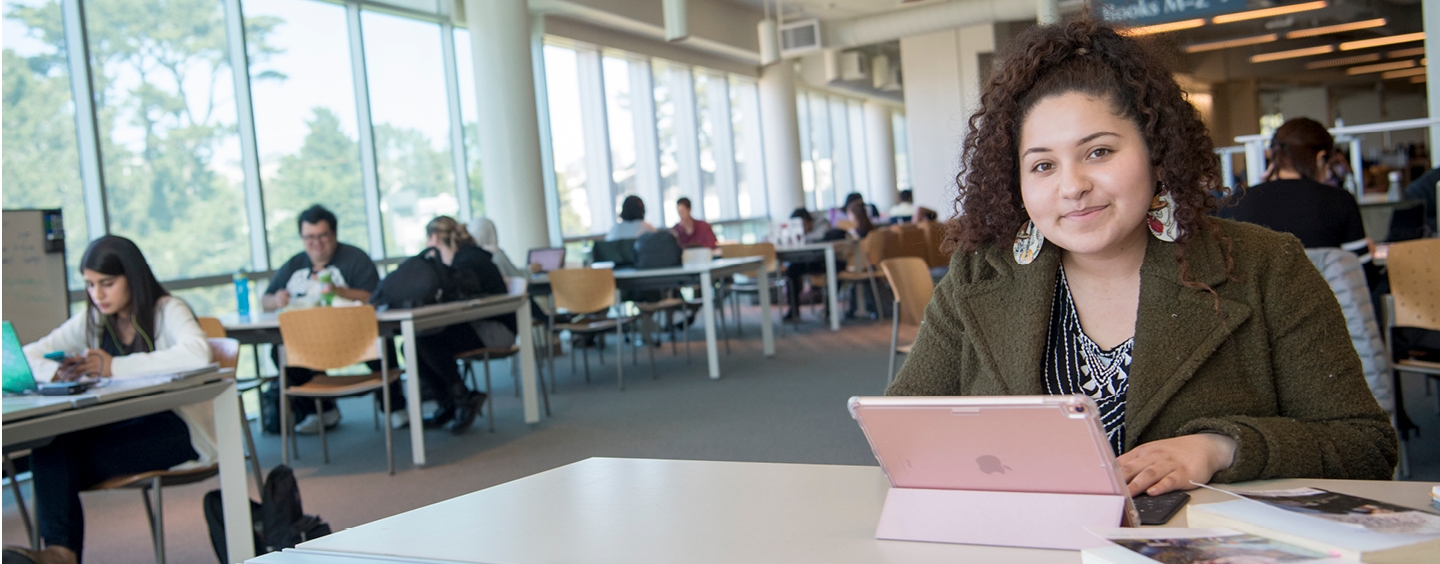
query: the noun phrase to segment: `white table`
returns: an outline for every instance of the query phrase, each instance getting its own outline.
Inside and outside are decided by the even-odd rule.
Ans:
[[[487,563],[585,562],[589,563],[878,562],[915,563],[944,562],[1078,563],[1079,551],[1050,550],[878,540],[873,537],[888,484],[879,467],[593,458],[340,532],[253,560],[257,564],[308,562],[355,564],[381,561]],[[1426,507],[1430,483],[1332,480],[1280,480],[1270,485],[1288,487],[1309,485],[1414,507]],[[1227,501],[1225,494],[1196,489],[1192,503]],[[1167,526],[1183,527],[1186,521],[1182,511]]]
[[[158,383],[154,379],[114,380],[106,387],[93,389],[90,393],[68,397],[7,397],[3,399],[3,443],[5,452],[42,445],[57,435],[122,421],[209,400],[213,406],[229,562],[239,562],[253,557],[253,541],[240,422],[239,406],[232,371],[227,369],[198,374],[180,381]]]
[[[698,283],[701,290],[703,316],[710,378],[717,379],[721,376],[716,335],[714,281],[725,276],[741,273],[758,276],[759,300],[761,304],[763,353],[767,357],[774,357],[774,338],[773,333],[769,274],[761,267],[763,258],[756,256],[713,260],[707,263],[696,263],[673,267],[645,269],[624,268],[614,270],[618,290],[656,287],[663,285],[675,286]],[[531,288],[537,292],[549,293],[549,280],[546,274],[538,274],[530,278]]]
[[[424,466],[426,462],[424,444],[418,356],[415,337],[419,331],[512,313],[517,314],[521,369],[521,390],[525,422],[532,424],[540,422],[534,351],[528,293],[514,293],[408,309],[393,309],[377,313],[377,320],[382,328],[398,327],[403,340],[403,353],[406,360],[406,397],[410,428],[413,461],[416,466]],[[277,313],[266,313],[241,317],[230,315],[219,318],[230,336],[246,344],[280,343]]]
[[[842,241],[828,241],[776,247],[777,256],[781,261],[789,258],[793,260],[818,253],[823,254],[826,271],[827,303],[832,331],[838,331],[840,327],[840,318],[838,306],[837,290],[838,286],[835,244]]]

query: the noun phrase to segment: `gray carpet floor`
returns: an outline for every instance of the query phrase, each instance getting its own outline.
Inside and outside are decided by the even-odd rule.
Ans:
[[[330,436],[331,463],[322,465],[318,437],[301,437],[301,459],[293,462],[302,489],[306,513],[319,514],[338,531],[594,456],[843,464],[875,464],[864,439],[844,407],[848,396],[880,394],[884,386],[890,325],[888,321],[854,321],[833,334],[812,316],[795,332],[788,326],[776,342],[776,356],[767,360],[761,353],[757,308],[747,308],[744,337],[732,337],[730,354],[721,354],[722,380],[706,378],[702,343],[692,343],[692,362],[687,363],[683,348],[675,357],[668,346],[655,350],[659,379],[652,379],[645,353],[636,367],[626,355],[626,391],[616,389],[613,344],[602,367],[592,353],[592,383],[586,384],[581,373],[572,374],[568,358],[556,358],[560,392],[551,398],[553,415],[535,426],[524,425],[505,362],[496,363],[494,369],[496,433],[487,432],[482,418],[468,434],[455,436],[443,431],[426,431],[429,462],[424,469],[411,465],[408,431],[395,434],[397,475],[386,475],[382,434],[372,426],[369,398],[342,400],[343,422]],[[84,493],[87,526],[86,563],[143,563],[154,561],[142,503],[137,491]],[[214,563],[201,508],[201,496],[218,484],[214,481],[165,490],[167,556],[174,563]],[[1407,380],[1408,407],[1426,435],[1411,444],[1414,479],[1440,481],[1440,418],[1436,414],[1436,397],[1426,397],[1419,378]],[[24,544],[24,531],[8,489],[4,495],[3,536],[5,544]],[[256,434],[261,462],[268,469],[280,462],[279,436]]]

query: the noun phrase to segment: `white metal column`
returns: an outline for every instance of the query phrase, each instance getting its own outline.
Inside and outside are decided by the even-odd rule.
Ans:
[[[833,183],[836,202],[843,202],[843,198],[852,192],[859,192],[859,179],[854,177],[852,159],[857,158],[851,151],[851,145],[848,138],[850,128],[847,104],[843,98],[825,97],[829,127]]]
[[[666,225],[663,215],[658,137],[652,70],[652,66],[648,59],[633,59],[628,62],[632,124],[634,133],[636,157],[636,191],[641,200],[656,203],[647,207],[647,220],[654,225]]]
[[[733,123],[730,105],[729,83],[725,76],[720,74],[711,74],[707,91],[708,101],[713,127],[712,150],[716,162],[715,185],[720,203],[721,217],[716,219],[735,219],[739,217],[738,204],[738,189],[736,179],[735,153]]]
[[[764,147],[764,163],[769,214],[774,218],[787,218],[792,209],[805,205],[805,201],[800,169],[801,153],[796,105],[796,83],[794,65],[789,62],[783,61],[763,68],[759,82],[759,101]]]
[[[458,69],[455,50],[454,27],[449,21],[441,22],[441,39],[450,129],[451,158],[458,205],[458,219],[467,224],[475,213],[472,207],[472,199],[470,193],[468,163],[464,138],[464,126],[459,85]]]
[[[225,0],[227,49],[233,78],[238,128],[244,178],[244,191],[251,252],[250,269],[257,272],[269,270],[267,233],[265,228],[263,199],[248,65],[248,54],[244,32],[241,0]]]
[[[758,88],[754,83],[743,82],[737,85],[732,83],[731,89],[739,88],[738,98],[745,143],[737,151],[743,151],[744,161],[744,176],[750,203],[750,211],[740,210],[744,217],[766,216],[771,210],[768,203],[765,162],[765,153],[766,141],[763,136],[761,127]],[[774,210],[775,213],[785,213],[788,217],[789,210]]]
[[[863,102],[858,100],[846,100],[847,123],[849,128],[847,138],[849,143],[851,159],[851,171],[853,180],[854,190],[861,193],[867,202],[875,204],[879,210],[883,212],[889,208],[889,204],[882,205],[875,195],[876,190],[870,185],[870,181],[867,145],[867,133],[868,125],[865,120],[865,114],[863,108]]]
[[[383,222],[381,217],[377,158],[368,88],[368,77],[365,60],[361,8],[357,3],[346,4],[352,71],[357,111],[357,125],[361,155],[362,181],[366,206],[366,216],[369,229],[369,255],[374,259],[385,259]]]
[[[62,0],[62,14],[71,91],[75,108],[75,118],[80,171],[84,195],[88,236],[92,240],[108,234],[108,207],[100,149],[96,106],[93,95],[88,43],[83,0]]]
[[[548,218],[546,230],[550,247],[558,247],[563,245],[563,235],[560,217],[557,179],[554,170],[552,137],[548,101],[548,92],[544,54],[544,34],[545,22],[543,16],[537,16],[532,19],[530,35],[530,49],[532,60],[532,73],[534,84],[534,93],[542,184],[545,204],[545,217]]]
[[[674,129],[676,137],[679,190],[681,196],[688,197],[698,204],[693,207],[698,217],[703,217],[703,199],[699,158],[697,108],[692,70],[688,67],[673,66],[669,69],[673,103],[675,103],[675,125]]]
[[[885,210],[894,205],[898,198],[895,155],[895,140],[891,107],[873,102],[866,102],[864,106],[867,159],[869,171],[868,182],[872,199],[881,210]]]
[[[579,92],[586,178],[586,191],[591,214],[591,232],[608,232],[616,220],[617,209],[613,183],[608,124],[602,63],[600,53],[594,49],[580,48],[576,50],[577,76],[577,85]]]

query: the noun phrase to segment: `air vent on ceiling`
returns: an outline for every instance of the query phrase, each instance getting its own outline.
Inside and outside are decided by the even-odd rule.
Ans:
[[[821,48],[821,33],[819,20],[813,19],[787,23],[780,26],[781,49],[781,57],[788,58],[798,56]]]

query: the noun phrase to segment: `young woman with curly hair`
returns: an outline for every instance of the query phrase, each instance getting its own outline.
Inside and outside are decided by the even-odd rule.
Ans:
[[[957,213],[947,238],[956,249],[948,275],[937,287],[912,352],[887,393],[894,395],[1006,395],[1085,394],[1095,400],[1131,494],[1159,494],[1198,483],[1293,477],[1388,479],[1397,460],[1396,436],[1385,413],[1370,394],[1336,300],[1296,238],[1255,226],[1210,218],[1220,171],[1205,127],[1170,73],[1142,43],[1089,19],[1027,30],[997,65],[964,141]]]

